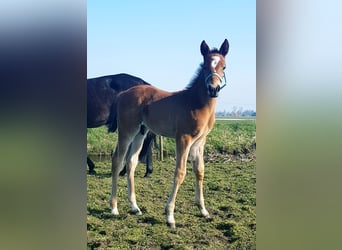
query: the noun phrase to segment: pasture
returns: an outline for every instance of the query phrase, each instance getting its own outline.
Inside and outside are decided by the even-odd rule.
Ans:
[[[110,161],[108,156],[116,143],[116,133],[107,134],[105,127],[88,130],[88,154],[103,154],[101,161],[95,161],[97,174],[87,176],[88,193],[87,210],[87,231],[88,249],[256,249],[256,161],[255,157],[256,139],[255,125],[254,121],[217,121],[212,131],[208,136],[205,151],[205,169],[204,192],[205,204],[212,218],[207,219],[202,217],[194,201],[194,189],[195,179],[190,164],[187,165],[187,174],[178,194],[176,203],[175,216],[177,223],[177,229],[167,228],[165,214],[165,205],[171,188],[175,166],[173,140],[164,138],[164,162],[159,162],[155,154],[154,169],[151,178],[143,178],[145,167],[140,162],[136,172],[136,186],[137,200],[143,214],[139,216],[130,213],[130,208],[127,199],[126,177],[120,177],[118,185],[119,205],[120,215],[116,218],[110,213],[109,202],[111,182]]]

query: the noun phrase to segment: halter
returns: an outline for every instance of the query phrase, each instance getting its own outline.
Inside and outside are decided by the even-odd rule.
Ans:
[[[215,72],[211,73],[205,78],[205,82],[206,86],[210,85],[207,83],[209,79],[213,76],[215,76],[219,78],[220,82],[220,85],[223,81],[224,78],[224,85],[220,86],[219,91],[224,88],[227,84],[226,81],[226,77],[224,71],[223,73],[223,77],[221,77],[218,73]]]

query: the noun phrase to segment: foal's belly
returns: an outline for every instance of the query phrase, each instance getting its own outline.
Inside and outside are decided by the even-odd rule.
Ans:
[[[154,133],[160,135],[167,137],[173,138],[175,137],[176,129],[174,123],[175,122],[170,121],[164,122],[166,121],[162,119],[156,120],[145,119],[144,124],[150,130]]]

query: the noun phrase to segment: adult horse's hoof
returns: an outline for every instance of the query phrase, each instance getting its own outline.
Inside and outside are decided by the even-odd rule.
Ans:
[[[126,167],[124,168],[120,171],[119,176],[125,176],[126,174]]]
[[[146,173],[144,176],[144,178],[150,178],[150,173]]]
[[[94,170],[89,170],[88,173],[90,175],[95,175],[96,173],[96,171]]]

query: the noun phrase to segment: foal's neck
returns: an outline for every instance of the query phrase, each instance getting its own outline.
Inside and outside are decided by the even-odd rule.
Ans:
[[[205,82],[205,78],[202,70],[195,79],[194,78],[193,85],[189,90],[191,93],[191,98],[196,98],[197,101],[199,106],[205,108],[205,107],[210,109],[208,110],[215,110],[215,109],[217,98],[213,98],[209,97],[207,88]]]

